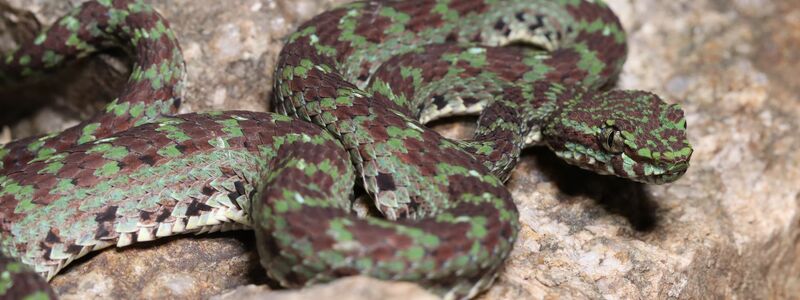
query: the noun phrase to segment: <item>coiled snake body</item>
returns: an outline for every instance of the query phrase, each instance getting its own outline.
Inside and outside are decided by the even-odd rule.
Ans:
[[[685,172],[692,150],[685,136],[686,125],[682,110],[650,93],[638,91],[597,91],[620,70],[626,54],[625,35],[615,15],[601,1],[527,0],[429,0],[356,2],[328,11],[305,23],[289,38],[280,56],[274,76],[275,105],[281,114],[237,111],[176,115],[185,70],[178,42],[166,21],[149,6],[133,0],[88,1],[65,16],[34,40],[22,45],[1,62],[0,80],[7,83],[44,72],[112,44],[130,50],[136,59],[127,86],[105,111],[64,132],[14,141],[0,148],[0,218],[4,268],[0,284],[0,293],[11,298],[24,295],[54,296],[46,283],[18,262],[49,279],[73,259],[110,245],[123,246],[179,233],[254,228],[262,263],[269,275],[290,288],[358,273],[382,279],[414,281],[447,298],[471,297],[490,285],[514,243],[519,227],[516,208],[503,184],[525,146],[535,143],[545,144],[569,163],[594,171],[652,183],[672,182]],[[473,140],[450,141],[421,124],[439,117],[482,113]],[[359,216],[351,212],[353,183],[363,186],[381,216]]]

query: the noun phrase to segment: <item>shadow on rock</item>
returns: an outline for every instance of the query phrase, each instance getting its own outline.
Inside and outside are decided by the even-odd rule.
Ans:
[[[569,196],[582,196],[590,198],[600,204],[610,212],[621,215],[627,219],[637,231],[648,231],[653,229],[657,222],[656,212],[658,205],[647,192],[644,184],[612,176],[599,175],[568,164],[559,158],[545,147],[534,147],[525,151],[524,155],[531,155],[535,158],[536,166],[548,179],[553,181],[562,193]]]

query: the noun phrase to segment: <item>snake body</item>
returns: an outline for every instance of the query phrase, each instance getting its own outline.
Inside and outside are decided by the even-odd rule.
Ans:
[[[42,73],[111,45],[127,48],[136,59],[128,85],[104,112],[60,133],[14,141],[0,148],[0,230],[3,253],[0,296],[55,296],[40,275],[48,279],[73,260],[93,250],[126,245],[180,233],[254,228],[262,264],[270,276],[291,288],[358,274],[392,280],[414,281],[447,298],[470,298],[489,286],[512,249],[520,224],[510,193],[503,186],[525,146],[544,143],[569,163],[594,171],[652,183],[673,182],[686,171],[692,150],[686,137],[686,124],[681,107],[664,103],[655,94],[639,91],[600,91],[619,71],[626,55],[625,34],[613,12],[601,1],[561,0],[451,0],[372,1],[347,4],[314,17],[289,37],[280,55],[274,77],[275,106],[280,114],[237,111],[172,115],[180,103],[184,65],[176,37],[159,14],[139,0],[88,1],[65,16],[34,40],[23,44],[0,63],[0,80],[8,83]],[[444,116],[481,113],[473,140],[449,141],[422,124]],[[354,182],[364,188],[378,214],[356,215],[352,210]]]

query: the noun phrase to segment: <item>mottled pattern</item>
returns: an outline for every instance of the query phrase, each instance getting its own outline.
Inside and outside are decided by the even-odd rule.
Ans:
[[[23,44],[15,51],[0,59],[0,83],[9,83],[23,78],[41,75],[77,58],[83,57],[100,49],[117,46],[130,51],[135,59],[131,75],[125,88],[116,99],[106,106],[105,111],[94,116],[73,127],[54,135],[21,139],[5,145],[0,151],[0,170],[22,167],[31,160],[44,160],[56,152],[77,145],[103,138],[136,125],[149,122],[160,115],[175,113],[181,101],[182,80],[186,72],[181,52],[174,34],[169,28],[169,24],[149,6],[139,1],[106,0],[86,3],[76,8],[34,39]]]
[[[58,21],[50,30],[6,57],[0,70],[0,80],[9,81],[40,73],[111,44],[129,49],[138,58],[128,86],[106,111],[77,126],[57,134],[20,140],[0,148],[0,222],[3,253],[19,260],[47,279],[85,253],[113,245],[122,246],[180,233],[254,228],[263,265],[270,276],[289,288],[360,273],[382,279],[414,281],[447,298],[470,298],[489,286],[512,249],[519,227],[517,209],[503,184],[525,146],[542,142],[568,162],[594,171],[652,183],[671,182],[685,173],[692,150],[685,136],[686,123],[681,108],[667,104],[651,93],[636,91],[597,91],[619,72],[626,54],[625,34],[613,13],[602,2],[573,0],[542,1],[428,0],[355,2],[314,17],[290,36],[275,69],[275,104],[281,114],[236,111],[168,116],[178,106],[184,64],[174,35],[158,14],[140,1],[90,1]],[[482,113],[474,139],[452,142],[422,124],[445,116]],[[0,295],[35,293],[49,298],[46,286],[18,263],[8,260]],[[380,216],[358,216],[351,211],[354,183],[363,186]]]

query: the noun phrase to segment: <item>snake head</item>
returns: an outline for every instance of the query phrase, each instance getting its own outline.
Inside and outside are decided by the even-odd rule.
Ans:
[[[612,91],[598,94],[591,93],[586,94],[582,97],[570,97],[551,116],[542,129],[543,140],[557,155],[571,164],[602,174],[610,174],[640,182],[659,184],[675,181],[686,172],[693,151],[686,134],[686,122],[683,111],[678,104],[667,104],[656,95],[641,91]]]

